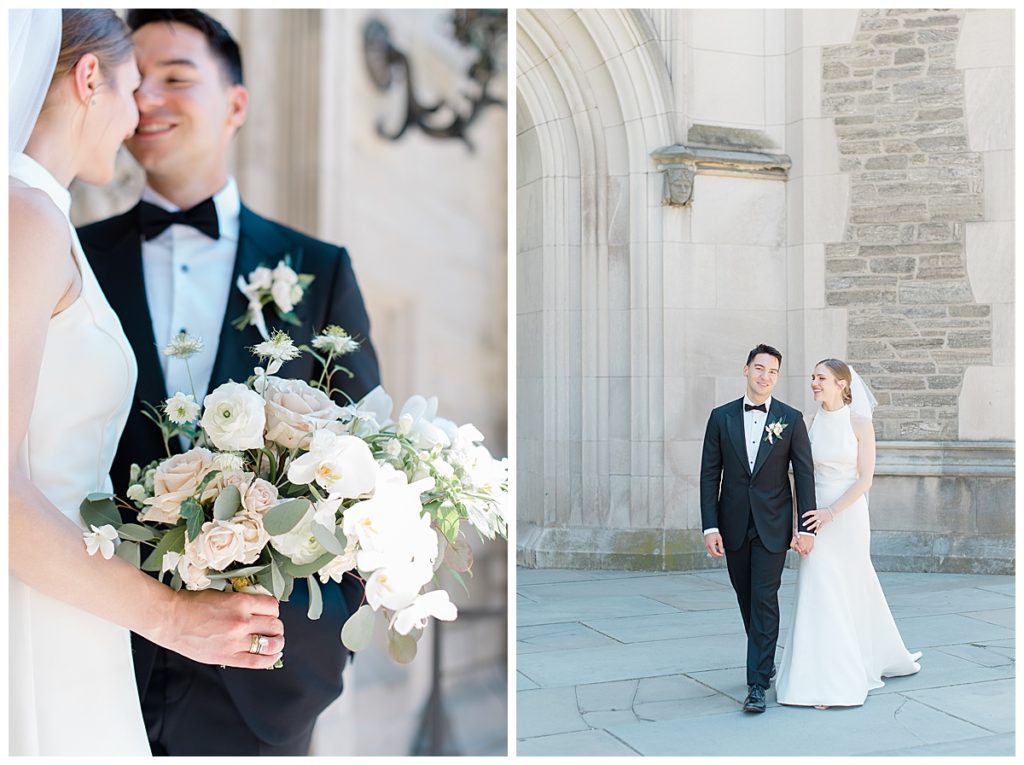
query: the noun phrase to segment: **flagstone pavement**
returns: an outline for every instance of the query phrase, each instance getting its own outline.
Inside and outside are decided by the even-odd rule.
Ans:
[[[765,715],[744,714],[740,707],[745,695],[745,635],[725,569],[683,573],[519,569],[517,583],[517,754],[526,755],[1014,755],[1014,576],[880,573],[879,578],[908,650],[922,650],[921,671],[913,676],[887,679],[885,687],[871,692],[863,707],[823,709],[778,706],[771,688]],[[786,568],[780,593],[781,622],[780,649],[786,642],[796,571]]]

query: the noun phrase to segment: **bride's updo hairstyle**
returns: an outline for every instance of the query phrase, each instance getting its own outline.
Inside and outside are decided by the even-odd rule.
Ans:
[[[71,72],[82,56],[90,53],[96,56],[103,74],[109,78],[116,67],[128,60],[133,50],[130,30],[112,9],[62,9],[62,23],[61,46],[50,87],[51,89]]]
[[[852,377],[850,369],[844,361],[832,358],[828,358],[818,362],[817,366],[824,365],[831,371],[838,380],[843,380],[846,384],[842,389],[842,397],[844,404],[848,405],[852,403]]]

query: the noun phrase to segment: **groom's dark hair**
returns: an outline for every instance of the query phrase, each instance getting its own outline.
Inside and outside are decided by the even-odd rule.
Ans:
[[[759,344],[749,352],[745,366],[749,366],[755,357],[760,354],[767,354],[773,356],[778,360],[780,369],[782,364],[782,353],[774,347],[764,344]]]
[[[215,57],[221,62],[223,70],[232,85],[243,85],[243,71],[239,46],[222,24],[212,17],[196,9],[132,9],[127,12],[126,21],[132,32],[150,23],[165,22],[177,22],[193,28],[202,33]]]

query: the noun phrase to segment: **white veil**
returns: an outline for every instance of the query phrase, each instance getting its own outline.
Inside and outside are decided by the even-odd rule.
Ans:
[[[877,400],[863,380],[853,368],[848,366],[851,373],[851,388],[852,402],[850,405],[852,414],[872,419],[874,409],[877,405]]]
[[[23,151],[36,122],[53,75],[60,50],[62,27],[62,11],[58,8],[46,9],[9,9],[9,153],[19,153]]]

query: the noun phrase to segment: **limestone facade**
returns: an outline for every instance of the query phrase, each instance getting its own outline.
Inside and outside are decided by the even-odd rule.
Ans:
[[[1011,11],[733,10],[519,11],[517,88],[518,556],[524,565],[694,569],[706,565],[700,526],[698,476],[703,432],[710,409],[743,394],[741,370],[748,349],[763,341],[782,348],[785,358],[776,395],[802,409],[813,405],[806,380],[814,364],[828,355],[850,360],[876,392],[879,457],[871,498],[876,564],[889,569],[1007,571],[1013,568],[1012,320],[1013,249],[1012,15]]]

